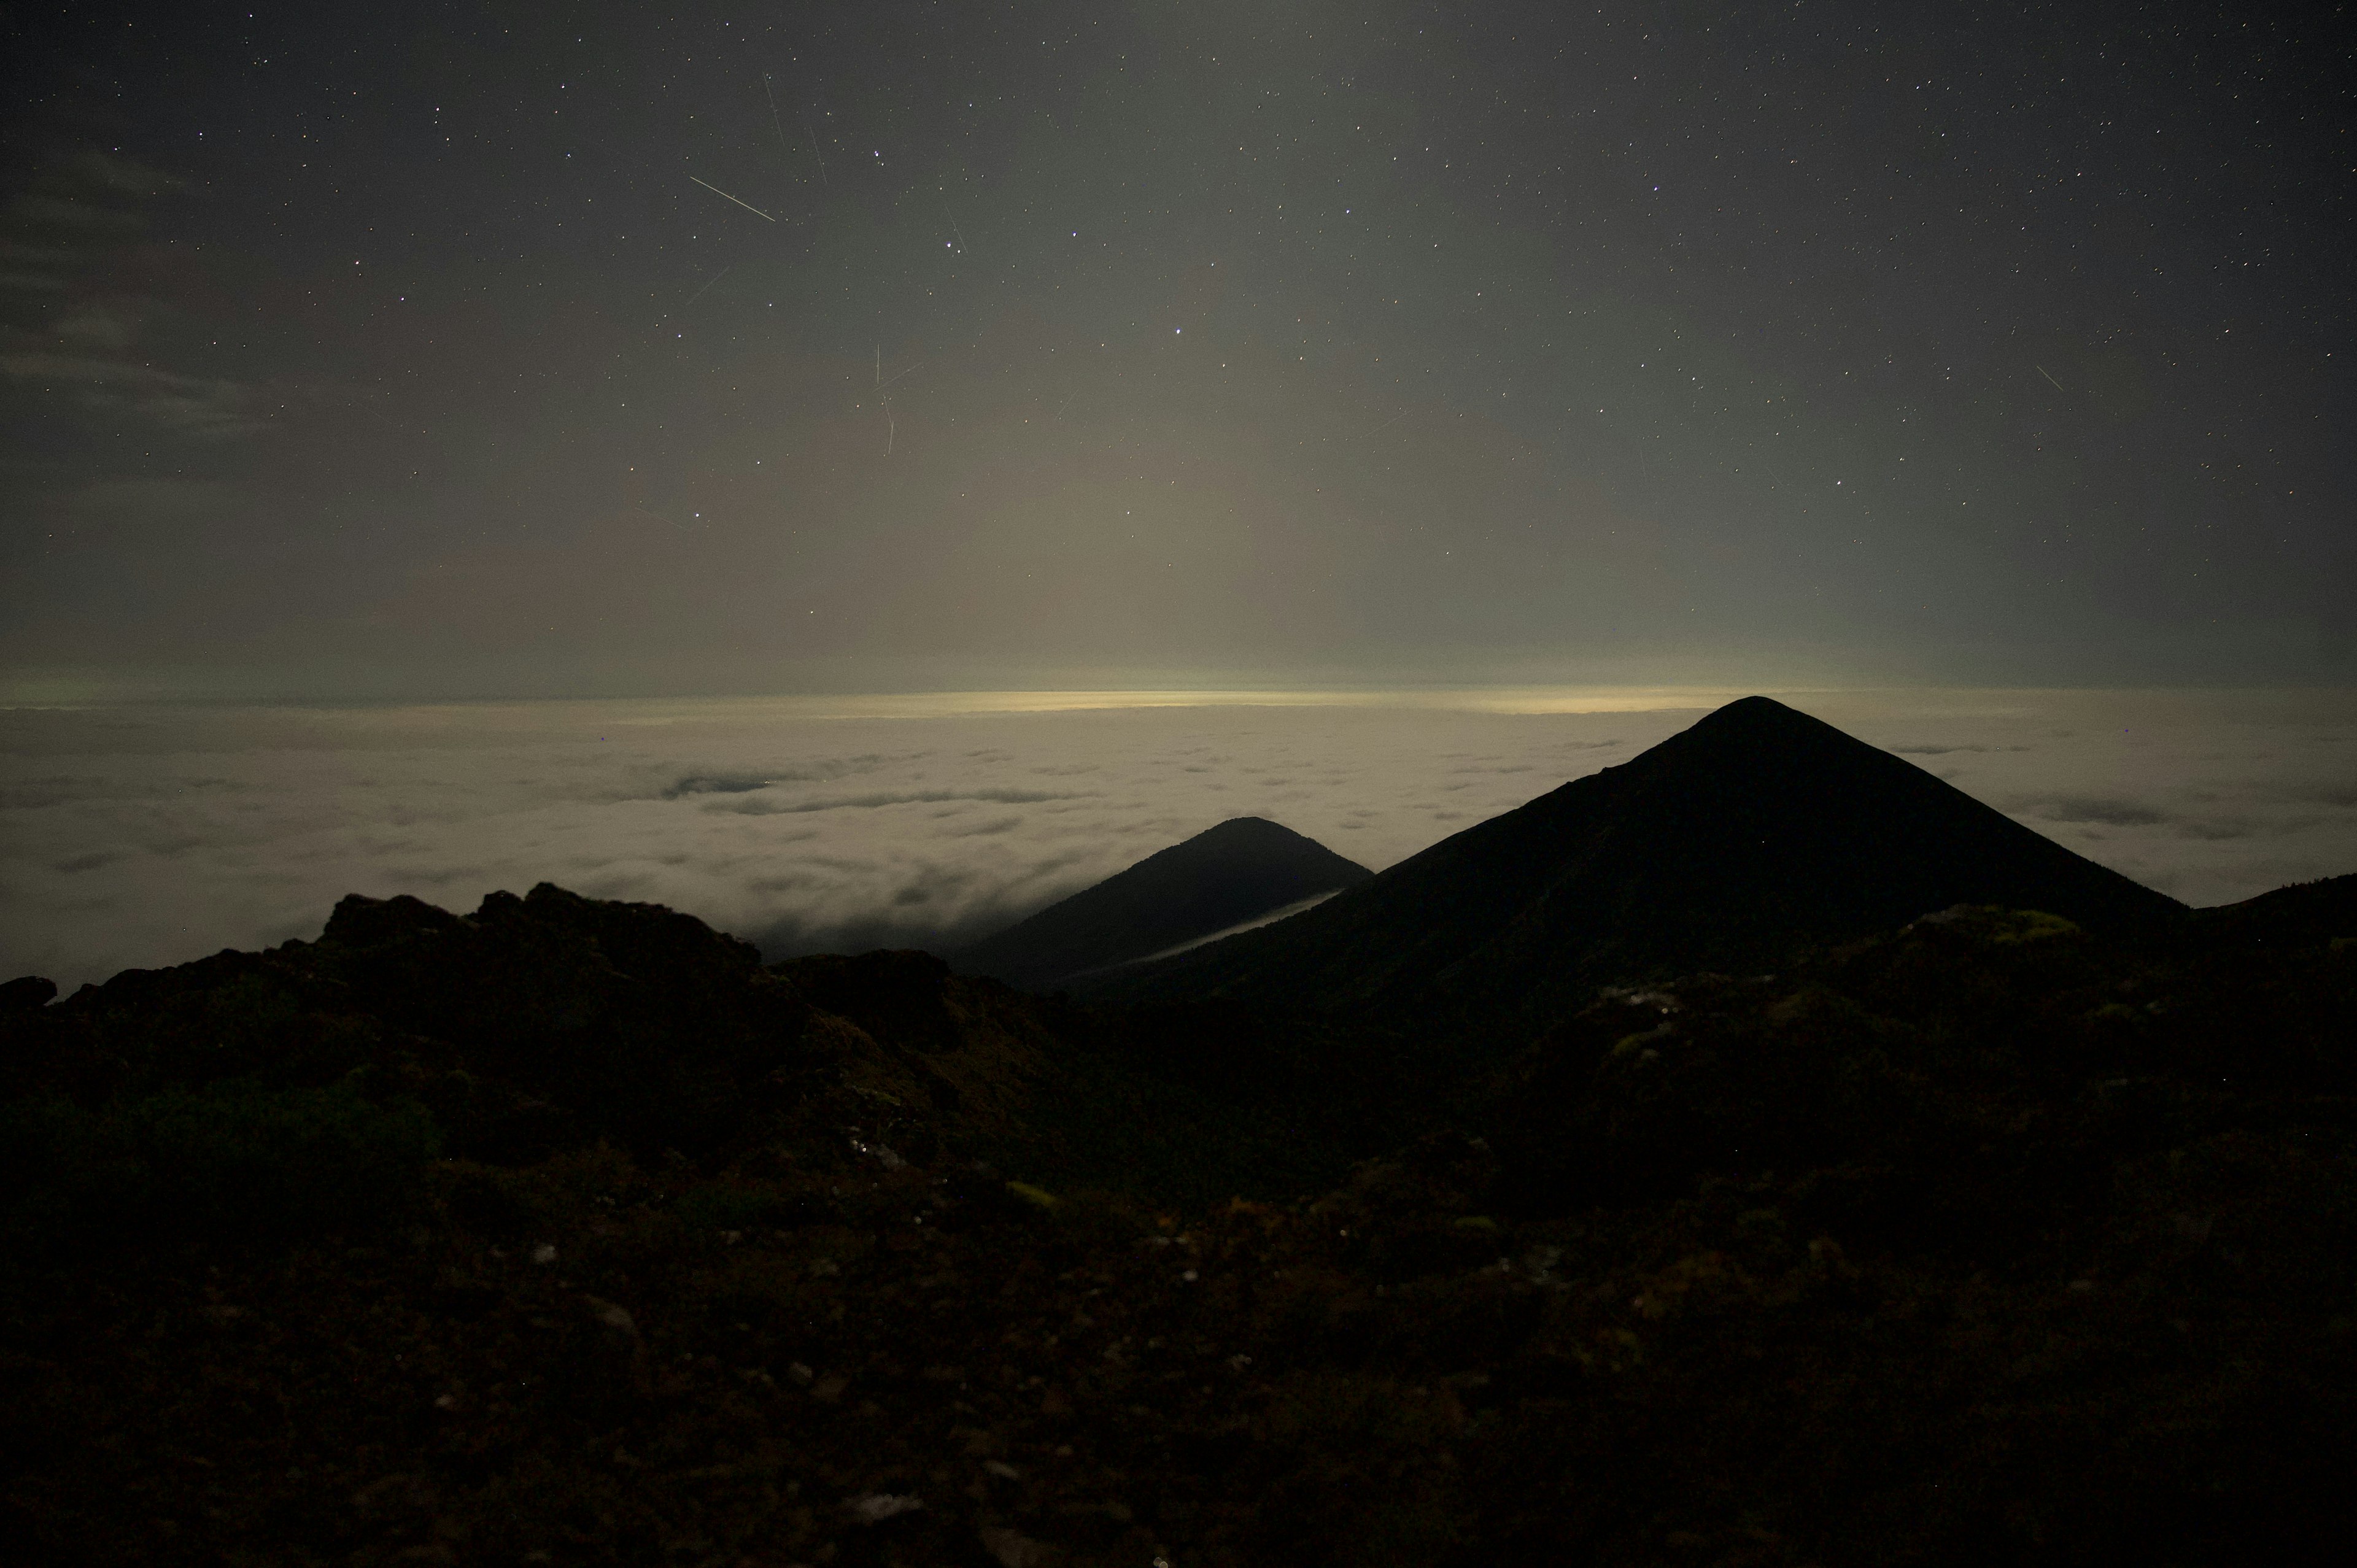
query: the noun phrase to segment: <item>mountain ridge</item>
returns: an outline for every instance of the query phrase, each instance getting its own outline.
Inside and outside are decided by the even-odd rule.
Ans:
[[[1729,703],[1633,759],[1581,778],[1451,837],[1298,916],[1084,987],[1109,999],[1202,997],[1437,1021],[1480,1013],[1532,1017],[1584,1002],[1596,985],[1691,968],[1770,966],[1797,948],[1865,935],[1957,903],[2040,908],[2099,929],[2146,925],[2184,915],[2185,906],[2072,853],[1908,762],[1764,696]]]

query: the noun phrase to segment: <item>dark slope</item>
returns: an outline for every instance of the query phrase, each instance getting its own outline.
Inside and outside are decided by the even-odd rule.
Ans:
[[[2357,941],[2357,874],[2287,886],[2240,902],[2195,910],[2196,924],[2207,940],[2288,947],[2341,939]]]
[[[323,940],[121,977],[52,1005],[45,980],[0,988],[0,1532],[13,1563],[117,1568],[211,1563],[764,1562],[963,1568],[996,1563],[1391,1568],[1405,1564],[2273,1564],[2313,1562],[2345,1526],[2357,1415],[2350,1258],[2357,1250],[2357,955],[2325,883],[2251,902],[2292,914],[2255,942],[2201,918],[2126,942],[2021,911],[1974,909],[1832,950],[1772,981],[1704,975],[1597,998],[1477,1086],[1472,1121],[1418,1140],[1356,1140],[1367,1162],[1301,1163],[1305,1120],[1378,1074],[1343,1050],[1308,1058],[1290,1102],[1206,1106],[1125,1063],[1253,1098],[1318,1029],[1291,1019],[1245,1041],[1210,1005],[1123,1015],[1028,997],[899,951],[759,967],[747,947],[672,912],[539,890],[457,917],[411,900],[347,900]],[[1252,1186],[1187,1165],[1223,1142]]]
[[[2305,1563],[2343,1528],[2357,1444],[2357,1345],[2347,1259],[2357,1251],[2357,957],[2345,876],[2118,939],[2029,912],[1976,908],[1829,950],[1770,980],[1704,974],[1596,997],[1473,1086],[1457,1131],[1350,1143],[1383,1159],[1303,1158],[1326,1109],[1373,1079],[1343,1026],[1289,1017],[1253,1036],[1237,1006],[1103,1013],[966,978],[914,951],[773,963],[677,912],[539,889],[457,916],[410,898],[344,900],[322,940],[119,976],[55,1004],[48,980],[0,987],[0,1531],[17,1564],[476,1562],[759,1561],[972,1568],[977,1563],[1597,1563],[2185,1565]]]
[[[1960,902],[2045,909],[2094,928],[2124,928],[2183,915],[2183,906],[2070,852],[1900,758],[1775,702],[1756,695],[1727,705],[1626,764],[1587,777],[1457,835],[1304,914],[1095,985],[1112,997],[1228,997],[1261,1004],[1349,1012],[1430,1026],[1510,1026],[1585,1005],[1597,984],[1668,972],[1771,966],[1802,946],[1863,937]]]
[[[1367,869],[1282,826],[1258,817],[1230,819],[952,956],[961,971],[989,975],[1020,986],[1045,987],[1077,974],[1128,962],[1216,932],[1318,895],[1362,883],[1372,875]]]

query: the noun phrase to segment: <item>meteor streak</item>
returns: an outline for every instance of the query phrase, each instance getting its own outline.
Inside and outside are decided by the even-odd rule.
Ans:
[[[812,145],[813,156],[822,177],[823,185],[831,186],[825,172],[823,156],[820,152],[817,139],[805,109],[801,113],[801,118]]]
[[[697,177],[690,176],[691,180],[696,183],[771,222],[778,221],[775,218]]]
[[[773,124],[783,153],[791,157],[791,150],[784,136],[770,87],[770,76],[765,71],[762,75],[765,95],[772,114]]]

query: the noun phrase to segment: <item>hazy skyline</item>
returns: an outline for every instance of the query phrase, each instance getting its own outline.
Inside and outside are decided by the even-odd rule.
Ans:
[[[2348,70],[2357,27],[2345,11],[2187,7],[1297,5],[607,5],[16,10],[6,17],[8,171],[0,207],[1,697],[16,702],[169,695],[343,699],[1255,683],[2345,683],[2357,677]]]

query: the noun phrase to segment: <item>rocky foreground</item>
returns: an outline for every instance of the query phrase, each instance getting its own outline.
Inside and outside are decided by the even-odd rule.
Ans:
[[[1417,1133],[1351,1071],[1412,1057],[1413,1041],[1343,1042],[1223,1015],[1083,1013],[899,954],[773,965],[679,915],[539,889],[459,918],[409,901],[348,900],[319,941],[123,978],[51,1005],[20,986],[0,1033],[8,1270],[0,1286],[0,1530],[17,1562],[1343,1564],[2303,1561],[2341,1530],[2357,1423],[2357,962],[2345,886],[2126,948],[2047,916],[1963,908],[1771,977],[1705,976],[1605,996],[1488,1066]]]

